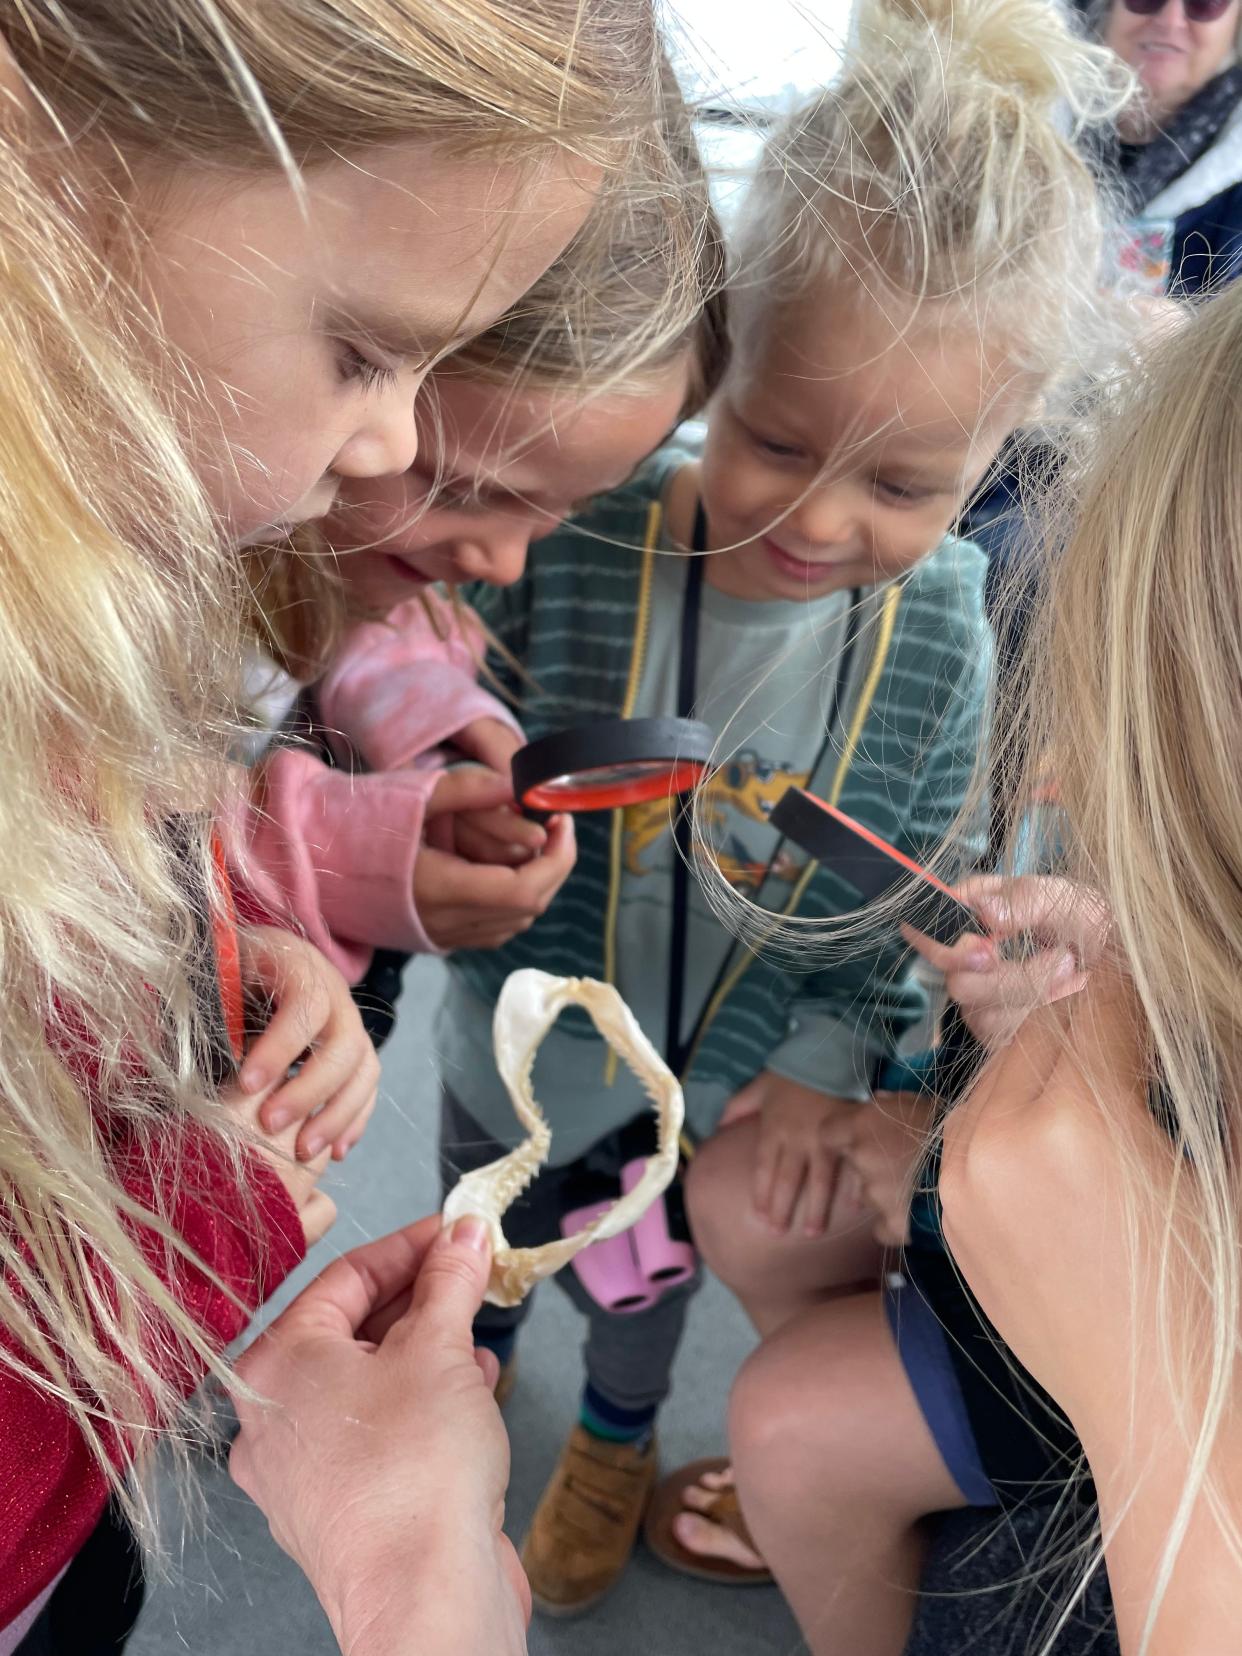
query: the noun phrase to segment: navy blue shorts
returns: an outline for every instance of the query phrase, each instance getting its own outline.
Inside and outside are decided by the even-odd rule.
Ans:
[[[896,1271],[888,1275],[884,1291],[885,1308],[897,1348],[917,1402],[943,1460],[968,1505],[975,1507],[999,1506],[999,1497],[985,1471],[943,1327],[923,1295]]]

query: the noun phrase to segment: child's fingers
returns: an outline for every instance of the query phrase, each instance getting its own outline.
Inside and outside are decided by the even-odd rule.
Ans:
[[[524,738],[503,721],[495,718],[483,718],[473,721],[454,734],[454,745],[477,760],[495,771],[508,775],[513,754],[524,744]]]
[[[718,1125],[722,1129],[755,1115],[762,1109],[767,1087],[766,1077],[761,1075],[757,1077],[740,1089],[730,1100],[725,1109]]]
[[[510,809],[501,808],[493,812],[463,813],[454,819],[454,851],[469,862],[513,866],[524,864],[543,850],[547,842],[547,832],[542,825],[526,820]]]
[[[531,851],[541,851],[548,841],[548,830],[543,824],[523,816],[512,804],[484,810],[465,811],[458,814],[458,831],[465,828],[504,843],[519,844]]]
[[[957,888],[958,894],[978,913],[990,932],[1000,939],[1032,934],[1050,947],[1070,948],[1083,960],[1094,959],[1107,935],[1108,912],[1100,897],[1081,886],[1062,877],[1033,875],[1015,877],[973,876]]]
[[[873,1227],[872,1233],[875,1240],[880,1246],[887,1248],[898,1248],[907,1246],[910,1239],[910,1232],[908,1208],[879,1215]]]
[[[775,1169],[767,1211],[768,1224],[779,1233],[788,1233],[806,1178],[808,1158],[803,1150],[786,1144],[782,1149]]]
[[[364,1128],[376,1100],[378,1077],[364,1071],[351,1077],[301,1128],[298,1139],[298,1154],[301,1159],[310,1159],[322,1151],[332,1149],[359,1120]]]
[[[371,1093],[368,1101],[345,1133],[332,1145],[331,1156],[334,1161],[342,1161],[361,1139],[374,1112],[378,1101],[378,1088]]]
[[[444,912],[452,909],[474,912],[487,911],[495,917],[529,915],[539,911],[537,900],[544,886],[560,884],[557,875],[539,871],[546,858],[541,858],[518,869],[467,861],[454,855],[424,848],[418,858],[420,883],[436,893],[438,907]]]
[[[989,973],[955,973],[946,976],[947,988],[966,1016],[993,1011],[1022,1015],[1035,1008],[1075,993],[1085,985],[1086,978],[1075,955],[1067,950],[1046,950],[1020,961],[998,961]]]
[[[947,977],[951,972],[987,971],[998,957],[995,944],[977,933],[966,933],[950,945],[943,944],[903,922],[900,927],[901,935],[908,944],[934,967]]]
[[[804,1233],[809,1237],[822,1236],[826,1231],[840,1171],[840,1158],[822,1145],[810,1157],[807,1166],[802,1212]]]
[[[252,1044],[239,1073],[239,1081],[244,1091],[256,1093],[280,1078],[314,1042],[333,1012],[333,1000],[327,983],[321,975],[298,969],[290,972],[288,980],[280,987],[278,1003],[271,1009],[266,1026]]]
[[[303,1120],[324,1107],[347,1086],[360,1085],[378,1086],[379,1062],[373,1046],[359,1026],[357,1032],[352,1028],[340,1036],[329,1035],[316,1045],[314,1052],[305,1060],[298,1074],[274,1092],[263,1108],[262,1119],[269,1130],[276,1131],[288,1123]]]
[[[314,1189],[300,1209],[300,1216],[307,1247],[312,1247],[325,1236],[337,1218],[337,1210],[334,1201],[323,1191]]]
[[[428,820],[448,814],[455,815],[463,811],[491,809],[513,800],[512,785],[508,776],[477,765],[464,765],[444,772],[436,784],[426,804],[425,815]]]

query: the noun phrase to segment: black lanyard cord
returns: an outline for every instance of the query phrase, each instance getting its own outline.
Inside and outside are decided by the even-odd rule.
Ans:
[[[692,805],[685,799],[677,801],[674,823],[674,849],[665,1050],[667,1066],[684,1082],[683,1069],[694,1051],[717,996],[735,960],[740,940],[732,939],[685,1041],[680,1038],[684,1005],[692,847]],[[707,535],[706,517],[701,500],[696,509],[691,557],[688,563],[681,621],[678,690],[678,715],[683,718],[692,716],[696,695],[699,630]],[[813,781],[823,763],[841,718],[861,624],[862,588],[850,592],[845,632],[821,742],[808,776]],[[755,891],[763,892],[788,841],[782,834],[771,854]]]
[[[692,850],[692,805],[686,798],[674,798],[674,849],[668,989],[666,1017],[666,1061],[675,1075],[679,1073],[682,1052],[680,1037],[684,1003],[688,908]],[[706,519],[701,500],[697,506],[692,543],[693,553],[687,568],[681,620],[678,690],[678,716],[690,718],[696,697],[699,627],[706,554]]]

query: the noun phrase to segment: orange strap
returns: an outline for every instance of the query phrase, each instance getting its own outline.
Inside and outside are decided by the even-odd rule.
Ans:
[[[228,1039],[234,1058],[240,1061],[245,1050],[245,1014],[237,917],[232,885],[221,840],[214,828],[211,839],[219,902],[211,904],[211,928],[221,1007]]]

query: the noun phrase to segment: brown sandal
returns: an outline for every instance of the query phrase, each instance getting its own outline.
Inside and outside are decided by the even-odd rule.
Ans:
[[[758,1554],[743,1518],[735,1489],[720,1490],[706,1511],[690,1508],[684,1505],[685,1490],[701,1481],[705,1474],[726,1471],[732,1463],[725,1457],[715,1457],[690,1463],[662,1480],[654,1492],[644,1525],[644,1539],[649,1550],[669,1568],[699,1580],[735,1586],[768,1585],[774,1581],[769,1569],[746,1567],[732,1561],[691,1552],[680,1543],[673,1531],[674,1520],[683,1512],[690,1512],[729,1531]]]

